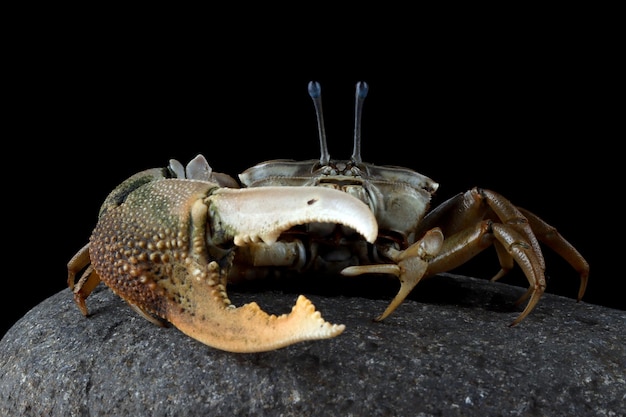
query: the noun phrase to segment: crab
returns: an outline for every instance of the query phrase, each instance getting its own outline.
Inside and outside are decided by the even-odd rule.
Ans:
[[[254,301],[236,308],[227,297],[227,283],[258,278],[282,270],[353,276],[364,274],[388,274],[400,280],[399,290],[386,309],[374,320],[381,321],[395,311],[421,280],[456,268],[493,245],[501,267],[492,280],[498,280],[518,264],[530,284],[528,289],[516,303],[528,302],[510,326],[518,325],[535,307],[546,288],[545,263],[540,243],[557,252],[580,274],[579,301],[584,295],[590,267],[581,254],[551,226],[530,211],[517,207],[497,192],[476,187],[456,195],[430,211],[431,200],[439,184],[412,169],[363,163],[361,156],[361,113],[369,85],[357,82],[353,155],[347,160],[332,160],[328,151],[322,113],[320,84],[310,81],[308,89],[316,110],[321,152],[321,158],[303,161],[283,159],[263,162],[239,174],[239,182],[227,174],[215,172],[201,154],[184,166],[172,158],[168,167],[149,169],[131,176],[112,191],[101,206],[96,225],[87,244],[68,261],[68,285],[81,312],[87,317],[86,299],[101,281],[147,319],[159,325],[171,324],[185,334],[213,348],[234,352],[259,352],[282,348],[298,342],[331,338],[343,333],[345,325],[328,323],[307,297],[300,295],[289,314],[268,315]]]

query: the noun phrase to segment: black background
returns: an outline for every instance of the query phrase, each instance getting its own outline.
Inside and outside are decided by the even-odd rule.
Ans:
[[[166,165],[170,157],[185,162],[202,152],[215,170],[233,175],[260,161],[277,158],[309,159],[320,157],[314,109],[306,89],[310,80],[320,81],[331,158],[348,158],[352,151],[354,88],[357,81],[368,81],[371,90],[364,106],[362,156],[367,162],[408,166],[441,183],[434,204],[474,186],[493,189],[552,223],[588,260],[591,270],[585,302],[624,309],[620,248],[622,217],[619,146],[624,134],[613,130],[618,114],[610,99],[615,95],[613,54],[597,47],[583,32],[580,36],[497,36],[470,32],[435,44],[416,35],[402,48],[390,41],[374,51],[366,44],[352,40],[340,44],[296,43],[277,46],[273,38],[226,45],[202,30],[156,35],[101,26],[95,32],[86,26],[69,29],[59,27],[34,37],[9,65],[14,74],[9,80],[17,94],[11,96],[8,117],[11,127],[6,133],[4,215],[5,223],[5,278],[1,333],[43,299],[66,288],[66,265],[71,256],[87,242],[102,201],[117,184],[139,170]],[[566,263],[546,249],[548,292],[575,298],[579,283],[576,273]],[[456,272],[488,279],[499,269],[494,252],[490,249]],[[518,269],[502,281],[526,286]]]

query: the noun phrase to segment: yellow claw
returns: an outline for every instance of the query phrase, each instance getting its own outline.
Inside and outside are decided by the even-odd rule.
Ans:
[[[298,342],[331,338],[339,335],[345,330],[345,326],[341,324],[332,324],[324,320],[311,301],[304,296],[300,295],[290,313],[279,316],[269,315],[265,312],[255,303],[246,304],[238,308],[229,307],[207,300],[192,314],[181,314],[171,313],[168,318],[174,326],[187,335],[209,346],[231,352],[248,353],[268,351],[288,346]]]

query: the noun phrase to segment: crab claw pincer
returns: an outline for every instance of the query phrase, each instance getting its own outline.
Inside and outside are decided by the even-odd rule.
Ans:
[[[194,306],[192,314],[171,312],[169,318],[179,330],[206,344],[228,351],[251,352],[271,350],[302,341],[331,338],[343,333],[345,326],[326,322],[308,299],[300,294],[290,313],[280,316],[268,315],[255,303],[250,303],[237,308],[231,305],[226,295],[224,271],[216,262],[205,263],[200,260],[189,265],[190,275],[198,277],[198,269],[207,268],[206,280],[192,280],[192,286],[209,286],[205,289],[192,290],[188,295]],[[237,247],[260,240],[268,244],[274,243],[282,233],[295,225],[316,222],[338,223],[352,228],[364,236],[371,243],[377,237],[377,223],[369,208],[361,201],[340,191],[319,187],[262,187],[264,188],[234,189],[222,188],[210,196],[208,205],[201,204],[211,212],[209,218],[213,228],[231,237]],[[198,232],[205,233],[202,229],[203,207],[192,211],[198,218]]]
[[[290,314],[278,316],[266,314],[255,302],[237,308],[231,304],[226,292],[228,276],[237,246],[260,241],[272,245],[282,233],[295,225],[315,222],[336,223],[352,228],[370,242],[375,240],[378,232],[376,220],[366,204],[344,192],[322,187],[271,187],[239,189],[221,188],[208,181],[164,179],[149,182],[137,188],[120,204],[105,211],[100,218],[90,240],[89,250],[92,263],[98,276],[117,294],[146,315],[167,320],[184,333],[209,346],[232,352],[255,352],[271,350],[307,340],[331,338],[340,334],[345,326],[326,322],[308,299],[300,295]]]

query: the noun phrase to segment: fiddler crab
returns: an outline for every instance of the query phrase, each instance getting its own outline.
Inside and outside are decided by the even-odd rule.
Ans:
[[[529,302],[510,326],[518,324],[533,310],[546,288],[545,264],[539,241],[560,255],[580,274],[579,300],[584,296],[590,266],[583,257],[557,230],[529,211],[516,206],[496,192],[478,187],[456,195],[429,212],[430,201],[439,184],[426,176],[407,168],[364,163],[360,153],[362,105],[369,86],[361,81],[356,86],[355,122],[353,155],[347,160],[331,160],[327,147],[322,112],[320,84],[312,81],[307,87],[315,105],[321,149],[320,160],[269,160],[239,173],[240,183],[224,173],[214,172],[201,154],[186,165],[171,159],[168,167],[143,170],[124,181],[106,197],[89,241],[68,263],[68,285],[81,312],[87,316],[86,299],[101,280],[148,320],[161,325],[168,322],[187,335],[213,348],[234,352],[256,352],[273,350],[303,341],[331,338],[341,334],[346,326],[325,321],[309,299],[301,294],[289,314],[269,315],[254,302],[235,308],[227,296],[226,283],[263,276],[274,270],[308,271],[353,276],[364,274],[392,274],[400,280],[399,292],[376,321],[389,317],[422,279],[454,269],[493,244],[501,267],[492,280],[497,280],[518,264],[531,285],[517,303]]]

